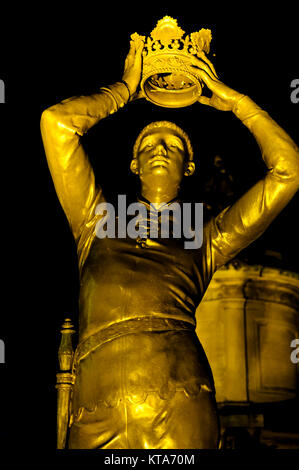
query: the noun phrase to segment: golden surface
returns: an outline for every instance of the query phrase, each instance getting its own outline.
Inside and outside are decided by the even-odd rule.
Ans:
[[[184,250],[183,240],[165,239],[145,240],[143,245],[130,238],[100,239],[95,236],[94,229],[100,216],[95,214],[97,203],[105,201],[102,189],[96,186],[93,170],[81,143],[81,136],[100,120],[115,112],[129,101],[143,96],[139,91],[142,68],[143,41],[139,38],[138,42],[132,41],[121,82],[108,86],[92,96],[73,97],[44,111],[41,121],[42,136],[49,167],[60,202],[67,217],[77,245],[80,274],[80,295],[79,342],[72,370],[76,377],[73,390],[71,423],[69,448],[216,448],[218,440],[218,428],[213,380],[207,359],[195,331],[195,312],[215,271],[263,233],[270,223],[289,201],[299,188],[299,150],[290,137],[258,106],[249,98],[228,87],[221,82],[207,61],[194,59],[193,64],[197,74],[212,92],[211,98],[200,96],[197,101],[221,110],[232,111],[251,131],[259,145],[268,170],[264,178],[259,181],[233,205],[205,224],[202,248],[195,250]],[[185,160],[183,143],[178,135],[179,144],[174,146],[169,143],[174,134],[164,127],[148,136],[152,141],[148,148],[142,139],[132,170],[141,178],[141,200],[147,208],[150,202],[166,202],[178,197],[179,181],[189,169],[189,159]],[[167,165],[151,165],[152,161],[163,156]]]
[[[132,40],[145,40],[145,45],[143,55],[143,63],[141,83],[140,85],[146,99],[157,105],[164,107],[170,107],[174,108],[187,106],[195,103],[202,92],[203,81],[197,76],[196,71],[192,66],[192,56],[202,57],[206,58],[206,52],[208,55],[210,48],[210,43],[212,38],[211,31],[207,29],[202,29],[183,38],[185,33],[178,25],[176,20],[168,16],[166,16],[159,21],[149,37],[140,36],[136,33],[131,36]]]

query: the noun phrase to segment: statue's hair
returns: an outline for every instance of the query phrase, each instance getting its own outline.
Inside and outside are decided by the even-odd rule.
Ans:
[[[167,128],[175,131],[182,140],[184,144],[186,152],[187,152],[189,160],[193,160],[193,149],[190,140],[188,136],[180,127],[173,123],[169,121],[157,121],[151,123],[144,128],[140,133],[137,138],[133,148],[133,158],[137,158],[139,146],[144,136],[152,130],[156,130],[158,128]]]

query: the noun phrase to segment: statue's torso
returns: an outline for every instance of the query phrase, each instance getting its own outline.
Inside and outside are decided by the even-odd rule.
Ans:
[[[142,401],[148,393],[154,391],[168,398],[175,390],[183,390],[187,393],[198,393],[204,384],[209,390],[213,390],[213,380],[205,354],[195,332],[195,311],[206,289],[210,279],[209,238],[209,229],[205,227],[202,247],[198,249],[185,249],[184,239],[162,238],[147,239],[144,245],[133,238],[93,238],[81,271],[80,288],[80,320],[79,343],[83,344],[98,337],[106,340],[94,341],[78,365],[74,401],[74,410],[102,402],[112,404],[125,395]],[[187,329],[174,329],[172,321],[178,321],[187,325]],[[128,334],[126,329],[131,321],[134,329]],[[156,319],[165,320],[160,329],[157,325]],[[107,331],[114,331],[110,338],[106,336]]]
[[[195,311],[205,291],[210,280],[205,268],[208,264],[207,242],[208,232],[205,232],[203,246],[197,249],[186,249],[184,245],[184,239],[164,238],[148,238],[142,241],[130,238],[102,238],[94,237],[81,273],[80,290],[80,338],[84,339],[95,332],[116,322],[144,316],[149,316],[178,319],[195,325]]]

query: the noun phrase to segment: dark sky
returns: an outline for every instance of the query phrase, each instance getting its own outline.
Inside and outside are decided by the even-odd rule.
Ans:
[[[46,434],[37,438],[38,442],[45,442],[46,449],[55,447],[55,382],[57,345],[60,326],[65,316],[76,318],[78,285],[75,246],[63,212],[59,205],[46,163],[39,130],[40,115],[45,108],[73,95],[94,92],[100,87],[120,80],[131,33],[149,34],[161,17],[169,15],[177,19],[183,30],[189,33],[204,28],[212,29],[211,56],[219,76],[224,83],[249,96],[264,109],[299,143],[298,127],[299,105],[290,102],[291,81],[299,77],[298,54],[299,32],[291,6],[271,7],[271,11],[262,11],[251,4],[239,3],[237,9],[192,7],[184,13],[184,8],[157,8],[143,4],[136,8],[133,3],[124,2],[119,6],[70,6],[65,13],[53,4],[19,11],[18,19],[10,22],[1,42],[0,77],[6,84],[6,104],[0,106],[0,121],[2,133],[2,196],[5,296],[7,301],[0,322],[0,337],[5,340],[7,357],[5,379],[13,384],[12,395],[23,413],[33,409],[35,425]],[[187,108],[171,110],[157,107],[142,99],[130,104],[98,125],[90,133],[85,143],[95,170],[97,180],[101,182],[108,197],[134,187],[135,181],[128,171],[133,143],[142,127],[151,121],[163,119],[171,120],[182,126],[192,138],[198,169],[190,184],[189,192],[199,201],[203,196],[203,182],[215,155],[221,155],[236,181],[240,194],[263,175],[265,170],[257,145],[247,129],[230,113],[225,113],[196,104]],[[298,194],[264,235],[257,248],[266,246],[282,253],[288,267],[294,271],[299,270],[297,240]],[[12,436],[16,428],[8,427],[7,435]]]

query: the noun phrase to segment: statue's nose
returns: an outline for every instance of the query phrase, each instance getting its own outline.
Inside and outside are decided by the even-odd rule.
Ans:
[[[164,142],[159,142],[155,149],[155,155],[159,154],[164,155],[168,154],[167,153],[167,149],[166,146]]]

